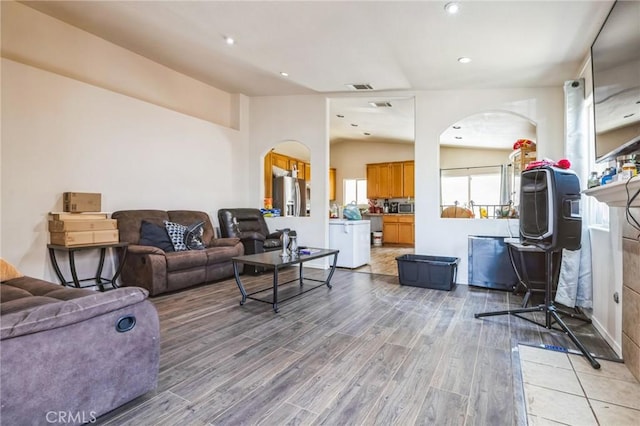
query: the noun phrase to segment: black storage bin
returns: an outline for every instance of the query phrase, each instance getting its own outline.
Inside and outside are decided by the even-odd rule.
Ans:
[[[454,288],[457,272],[457,266],[460,260],[458,257],[448,257],[408,254],[396,257],[398,267],[400,284],[405,285],[450,291]]]

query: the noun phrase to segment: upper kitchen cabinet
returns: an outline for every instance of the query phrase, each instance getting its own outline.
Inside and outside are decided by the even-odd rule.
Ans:
[[[373,164],[367,164],[367,197],[370,199],[387,198],[399,198],[413,196],[414,192],[414,161],[407,161],[405,162],[377,163]],[[410,192],[411,195],[405,195]]]
[[[269,152],[265,158],[265,165],[268,158],[269,166],[268,170],[271,171],[272,166],[274,166],[284,170],[290,170],[290,157],[274,152]]]
[[[403,188],[402,192],[404,197],[415,197],[415,161],[407,161],[403,163]]]
[[[383,188],[380,188],[381,178],[381,164],[366,164],[367,178],[367,199],[373,199],[382,198],[380,194],[383,192]],[[384,167],[385,175],[384,179],[386,183],[386,167]]]
[[[336,199],[336,169],[334,168],[330,168],[329,171],[329,200],[332,201]]]

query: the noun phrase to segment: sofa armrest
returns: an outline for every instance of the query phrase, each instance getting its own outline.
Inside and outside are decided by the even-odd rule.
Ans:
[[[239,243],[241,241],[240,238],[230,237],[226,238],[212,238],[207,247],[232,247]]]
[[[281,237],[282,233],[281,231],[275,231],[277,232],[273,232],[268,235],[267,235],[266,239],[277,239]]]
[[[162,250],[153,246],[133,245],[129,245],[128,248],[120,279],[124,285],[129,286],[142,287],[149,291],[149,295],[152,296],[163,293],[167,291],[167,268],[166,253]],[[123,252],[118,252],[118,256],[122,256]]]
[[[250,231],[248,232],[242,232],[237,234],[237,235],[243,242],[246,241],[250,241],[254,240],[259,241],[264,241],[266,238],[266,236],[258,232]]]
[[[165,255],[165,251],[159,248],[153,246],[139,245],[129,245],[127,249],[129,254],[136,254],[140,255],[147,254],[156,254]]]
[[[148,292],[142,288],[134,287],[127,287],[105,292],[96,292],[96,294],[68,300],[36,306],[9,314],[3,315],[0,327],[0,340],[57,328],[80,322],[115,310],[141,302],[147,298]]]

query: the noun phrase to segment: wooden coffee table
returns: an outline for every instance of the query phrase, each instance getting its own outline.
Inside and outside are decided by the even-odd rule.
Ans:
[[[309,291],[316,289],[325,285],[330,289],[332,288],[330,283],[332,276],[335,271],[339,250],[331,249],[308,248],[309,254],[300,254],[296,256],[281,256],[282,251],[274,251],[256,254],[232,257],[235,279],[242,297],[239,305],[244,305],[247,299],[255,300],[260,302],[272,304],[274,311],[279,312],[278,303],[297,297]],[[273,280],[272,287],[267,287],[251,293],[247,293],[241,280],[239,272],[239,264],[267,267],[273,268]],[[310,278],[305,278],[303,272],[303,263],[316,259],[325,257],[333,255],[333,259],[330,271],[326,280],[321,280]],[[299,264],[299,273],[297,278],[281,283],[278,282],[278,273],[281,268]],[[298,282],[300,287],[300,291],[293,295],[281,300],[278,297],[278,287],[292,282]],[[265,292],[273,288],[273,294],[271,299],[266,298],[254,297],[254,295]],[[323,284],[304,287],[307,281],[319,282]]]

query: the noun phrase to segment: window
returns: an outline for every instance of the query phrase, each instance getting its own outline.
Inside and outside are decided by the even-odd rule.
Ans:
[[[448,169],[441,169],[441,191],[442,209],[456,205],[472,209],[477,217],[482,217],[479,213],[480,207],[485,206],[492,214],[498,206],[510,203],[506,194],[508,190],[504,187],[507,183],[505,174],[503,172],[503,166],[494,166]]]
[[[344,179],[343,183],[344,205],[350,204],[351,202],[356,201],[356,204],[361,205],[368,205],[367,192],[367,183],[366,179]]]

